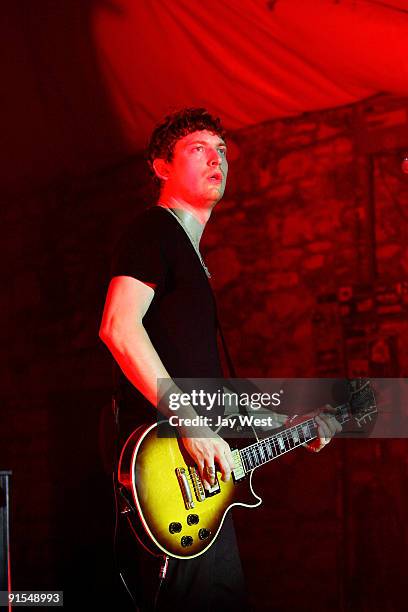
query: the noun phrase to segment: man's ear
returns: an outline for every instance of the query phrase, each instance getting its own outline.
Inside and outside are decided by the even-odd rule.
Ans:
[[[154,158],[152,165],[155,173],[158,178],[162,180],[167,180],[169,176],[169,166],[168,162],[161,158],[156,158],[155,160]]]

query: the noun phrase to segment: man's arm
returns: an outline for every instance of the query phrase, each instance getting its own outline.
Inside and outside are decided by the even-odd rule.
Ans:
[[[154,406],[158,408],[157,380],[170,378],[143,325],[143,319],[154,297],[154,287],[128,276],[113,277],[108,290],[99,334],[101,339],[107,346],[126,377]],[[209,432],[207,427],[202,437],[190,437],[188,431],[180,431],[184,445],[199,468],[202,478],[210,484],[214,484],[206,470],[217,462],[221,470],[224,479],[228,479],[234,464],[230,449],[226,442],[211,432],[211,437],[207,437]],[[197,414],[192,406],[186,406],[183,412],[183,417],[192,418]],[[160,409],[166,418],[174,413],[160,401]]]
[[[120,276],[112,279],[108,291],[99,334],[101,339],[107,346],[128,380],[156,407],[158,402],[157,393],[157,378],[169,378],[169,375],[156,352],[144,327],[142,321],[154,297],[154,288],[131,277]]]

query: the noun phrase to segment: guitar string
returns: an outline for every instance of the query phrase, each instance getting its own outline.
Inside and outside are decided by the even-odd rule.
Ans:
[[[317,429],[312,418],[303,423],[288,429],[283,432],[281,432],[270,437],[260,442],[264,442],[266,440],[271,440],[274,442],[280,438],[285,433],[293,429],[299,429],[299,427],[302,431],[306,426],[309,427],[313,426],[316,430]],[[261,443],[257,442],[241,450],[250,451],[250,449],[255,448]],[[310,425],[311,422],[313,422],[313,425]]]
[[[317,434],[318,428],[313,418],[308,420],[263,440],[257,442],[239,451],[242,464],[246,473],[294,449],[303,444],[317,438]],[[348,409],[351,405],[345,404],[337,408],[336,416],[342,425],[351,419],[350,413]],[[293,433],[296,432],[296,437]]]
[[[283,449],[278,443],[278,447],[276,447],[275,442],[279,435],[276,435],[268,439],[260,441],[258,448],[263,451],[258,456],[255,452],[256,447],[246,448],[241,451],[244,462],[244,466],[247,472],[276,458],[296,448],[302,444],[316,438],[316,426],[313,426],[315,431],[313,435],[305,436],[303,440],[299,436],[299,441],[297,441],[293,438],[290,438],[287,432],[282,432],[281,437],[285,438]],[[288,448],[285,444],[286,441],[288,444]],[[265,449],[262,449],[262,445],[264,445]],[[293,447],[291,444],[292,441]]]
[[[243,450],[249,452],[249,456],[256,464],[260,465],[287,452],[296,448],[303,443],[308,442],[315,438],[315,435],[317,428],[313,422],[313,424],[307,423],[308,436],[306,436],[303,430],[305,429],[305,424],[299,425],[279,433],[269,438],[263,440]],[[288,434],[294,430],[297,431],[296,440],[293,435]],[[299,435],[298,430],[302,430],[303,438]],[[260,451],[258,456],[256,452],[259,448]],[[279,441],[280,439],[283,444],[283,448]],[[277,440],[277,447],[275,443]],[[313,433],[310,431],[313,429]],[[259,459],[262,461],[259,463]]]
[[[309,419],[304,422],[276,434],[270,437],[255,443],[239,451],[241,460],[245,471],[248,472],[255,468],[268,462],[294,449],[303,444],[317,438],[317,434],[318,428],[314,419]],[[337,408],[336,416],[342,424],[351,419],[348,409],[348,405],[345,404]]]
[[[276,450],[275,441],[278,441],[278,448],[281,448],[279,444],[279,439],[284,439],[284,442],[294,442],[296,446],[309,441],[314,438],[317,428],[314,419],[308,419],[308,420],[293,427],[289,428],[270,437],[255,443],[247,447],[240,452],[247,451],[253,448],[255,449],[264,443],[273,443],[275,450]],[[338,408],[338,414],[336,416],[341,418],[342,424],[347,421],[350,417],[348,417],[347,405],[343,405]],[[307,440],[300,440],[299,432],[305,437],[304,430],[306,428],[308,429],[309,437],[312,430],[313,432],[313,436]],[[297,442],[292,434],[295,429],[296,433],[296,438],[299,438],[299,442]]]
[[[317,438],[316,433],[318,428],[313,418],[303,423],[296,425],[270,437],[253,444],[240,451],[240,454],[243,461],[245,471],[248,472],[254,469],[253,464],[257,467],[294,449],[303,444]],[[337,416],[341,418],[343,424],[350,419],[347,409],[347,404],[339,407]],[[298,441],[294,439],[293,435],[288,434],[296,429]],[[306,437],[303,429],[307,428],[310,437]],[[258,448],[263,452],[257,456],[256,451]],[[283,443],[283,450],[279,443],[280,438]],[[299,435],[300,431],[304,439],[303,441]],[[285,447],[287,441],[289,448]],[[265,446],[264,450],[261,445]],[[275,445],[277,441],[278,447]],[[266,458],[264,452],[266,451]]]
[[[292,450],[303,443],[311,441],[314,437],[311,437],[296,445],[288,448],[284,447],[284,451],[280,449],[278,453],[274,455],[270,456],[265,460],[258,461],[258,457],[254,454],[250,448],[249,456],[247,453],[244,457],[244,466],[247,472],[251,471],[257,467],[266,463],[273,459],[274,459]],[[245,463],[249,464],[247,469]]]

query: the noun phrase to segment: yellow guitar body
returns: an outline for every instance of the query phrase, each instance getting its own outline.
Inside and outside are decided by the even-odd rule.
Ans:
[[[246,477],[239,462],[239,451],[232,451],[238,466],[229,482],[223,482],[217,472],[217,482],[210,492],[206,492],[193,463],[183,446],[176,437],[159,437],[157,424],[144,428],[140,428],[131,435],[124,446],[119,463],[118,481],[125,488],[145,533],[157,549],[170,556],[178,558],[192,558],[205,552],[215,540],[221,528],[225,515],[232,505],[255,507],[261,503],[261,499],[253,493],[251,483],[252,472]],[[240,500],[236,500],[238,491]]]

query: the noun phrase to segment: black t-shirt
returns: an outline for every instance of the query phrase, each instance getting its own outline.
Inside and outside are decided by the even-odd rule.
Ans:
[[[153,207],[140,214],[128,229],[116,249],[112,267],[112,276],[131,276],[143,282],[156,284],[155,295],[143,320],[143,324],[162,362],[172,378],[221,378],[222,372],[217,344],[217,330],[215,300],[206,274],[188,236],[178,221],[166,210],[160,207]],[[151,421],[157,414],[152,406],[120,372],[117,376],[121,409],[122,428],[130,429],[140,423]]]

